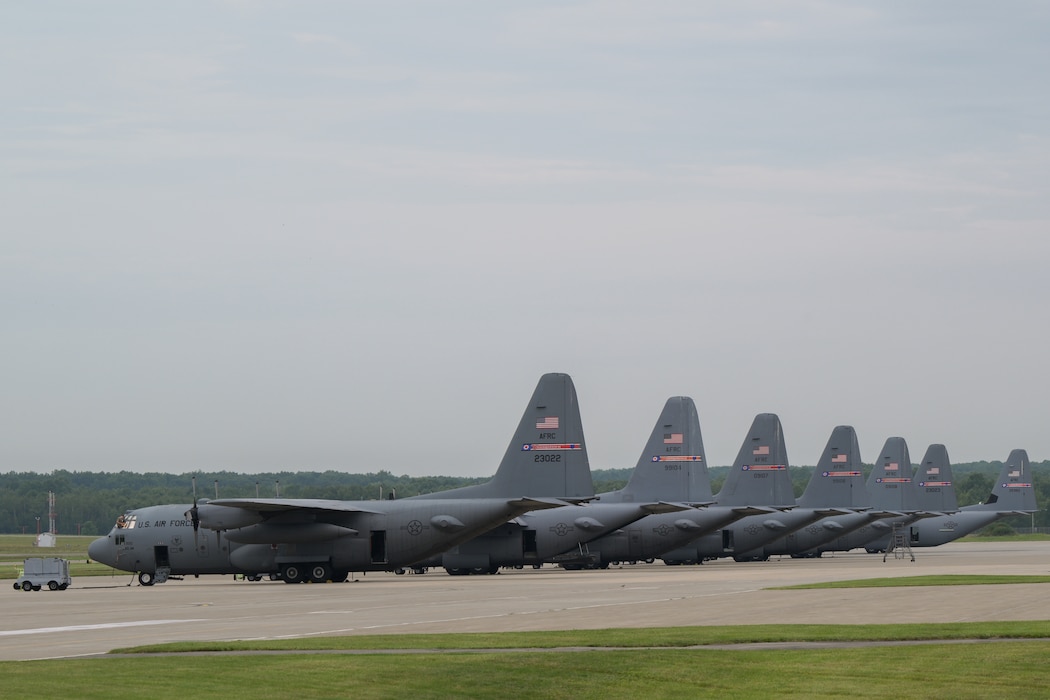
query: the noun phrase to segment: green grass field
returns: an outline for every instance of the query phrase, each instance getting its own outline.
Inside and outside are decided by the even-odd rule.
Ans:
[[[1047,640],[879,647],[740,650],[677,648],[689,644],[787,640],[799,637],[811,640],[962,638],[1042,635],[1050,631],[1048,622],[956,625],[739,627],[601,631],[502,635],[416,635],[401,637],[326,639],[327,648],[389,648],[408,642],[424,649],[522,648],[534,644],[559,643],[554,651],[346,654],[189,655],[126,657],[0,663],[6,697],[75,695],[80,698],[109,698],[128,689],[157,698],[394,698],[504,698],[508,696],[554,698],[617,698],[621,697],[690,698],[705,696],[724,698],[930,698],[1050,698],[1050,670],[1040,661],[1050,650]],[[313,648],[315,640],[291,640],[277,645],[290,649]],[[624,649],[575,651],[566,646],[620,646]]]
[[[868,588],[967,585],[1015,584],[1036,583],[1050,583],[1050,576],[1040,575],[927,575],[921,576],[878,578],[826,582],[775,587],[775,590],[789,590],[841,588]]]
[[[378,635],[219,642],[181,642],[113,650],[114,653],[133,654],[249,651],[411,650],[428,649],[434,650],[535,649],[572,647],[677,648],[706,645],[795,642],[932,641],[986,639],[1029,639],[1050,638],[1050,626],[1044,621],[1010,621],[1002,622],[898,624],[890,625],[757,625],[645,628],[614,628],[602,630],[519,632],[511,635],[499,633]]]
[[[74,578],[78,576],[117,575],[129,575],[124,572],[120,572],[108,566],[89,561],[87,553],[88,544],[96,538],[91,536],[58,536],[55,548],[39,548],[34,545],[36,535],[0,535],[0,580],[17,578],[24,559],[32,557],[56,557],[70,560],[70,575]]]
[[[701,696],[724,698],[1050,698],[1050,666],[1038,661],[1050,653],[1050,621],[893,625],[774,625],[487,634],[327,637],[263,642],[178,644],[134,649],[135,656],[0,663],[4,697],[50,697],[107,698],[130,692],[155,698],[375,698],[522,697],[602,699],[613,697],[690,698]],[[91,537],[60,537],[56,549],[37,550],[28,536],[0,536],[0,577],[13,577],[22,559],[31,556],[60,556],[73,562],[75,575],[85,575],[90,566],[99,573],[127,575],[96,564],[83,564]],[[902,640],[925,642],[912,646],[852,647],[748,650],[698,649],[694,646],[770,642],[853,642]],[[1050,577],[929,577],[886,579],[888,585],[945,585],[1050,581]],[[344,650],[392,650],[381,654],[347,655]],[[221,655],[197,656],[190,651],[224,651]],[[265,655],[232,653],[240,650],[263,651]],[[1010,641],[944,643],[974,639]],[[836,585],[869,585],[870,580]],[[159,657],[146,652],[177,652]]]

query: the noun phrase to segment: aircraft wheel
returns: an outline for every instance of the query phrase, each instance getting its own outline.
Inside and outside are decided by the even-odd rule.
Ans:
[[[468,575],[471,571],[468,569],[452,567],[445,567],[447,573],[452,576],[457,576]]]
[[[490,574],[494,572],[490,570],[490,567],[475,567],[471,569],[470,573],[477,575]]]
[[[298,565],[292,564],[283,566],[281,573],[283,581],[288,584],[302,583],[304,579],[304,573]]]
[[[349,571],[343,570],[335,570],[332,574],[331,580],[335,583],[339,583],[346,582],[349,577]]]
[[[407,571],[403,568],[399,568],[394,570],[395,575],[404,575]]]
[[[27,580],[28,581],[24,581],[21,585],[21,589],[24,591],[28,592],[32,590],[33,586],[31,582]]]
[[[645,563],[650,564],[654,563],[655,559],[653,558],[647,558],[646,560],[645,558]]]
[[[315,564],[310,569],[309,577],[312,583],[325,583],[331,576],[331,568],[326,564]]]
[[[155,576],[153,573],[145,572],[140,572],[137,577],[140,585],[145,586],[150,586],[154,585],[155,580]]]
[[[47,585],[49,590],[52,591],[58,590],[59,586],[59,584],[55,581],[49,581]]]
[[[425,567],[413,567],[413,573],[419,575],[425,574],[427,572],[427,568]]]
[[[542,564],[534,564],[533,567],[533,569],[537,570],[542,568]]]

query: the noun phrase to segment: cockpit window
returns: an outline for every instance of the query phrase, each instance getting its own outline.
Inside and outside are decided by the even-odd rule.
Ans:
[[[115,525],[115,529],[134,529],[137,520],[137,516],[133,514],[122,514],[118,516]]]

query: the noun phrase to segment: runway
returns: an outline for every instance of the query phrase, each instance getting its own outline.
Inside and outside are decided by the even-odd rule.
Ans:
[[[957,543],[915,551],[916,561],[849,552],[814,560],[779,558],[753,564],[721,560],[700,566],[668,567],[661,563],[588,571],[567,571],[556,568],[508,570],[492,576],[450,577],[441,569],[422,575],[369,574],[343,584],[299,584],[234,581],[228,576],[211,576],[142,588],[130,575],[75,578],[69,590],[26,593],[7,589],[0,619],[0,660],[17,660],[72,657],[103,653],[114,648],[173,641],[295,638],[310,636],[453,632],[487,632],[707,625],[900,623],[1050,619],[1050,584],[1033,584],[790,591],[768,590],[774,586],[850,579],[943,574],[1050,574],[1050,542]]]

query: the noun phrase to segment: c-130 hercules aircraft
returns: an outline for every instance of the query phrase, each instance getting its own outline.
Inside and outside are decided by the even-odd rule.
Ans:
[[[540,380],[494,478],[486,483],[410,499],[379,501],[345,501],[314,499],[219,499],[191,504],[154,506],[131,511],[120,526],[90,544],[89,557],[120,570],[136,572],[142,585],[165,581],[169,575],[223,574],[278,574],[286,583],[344,581],[352,571],[398,570],[435,555],[527,512],[559,507],[593,497],[593,486],[583,444],[582,427],[574,384],[568,374],[545,374]]]

